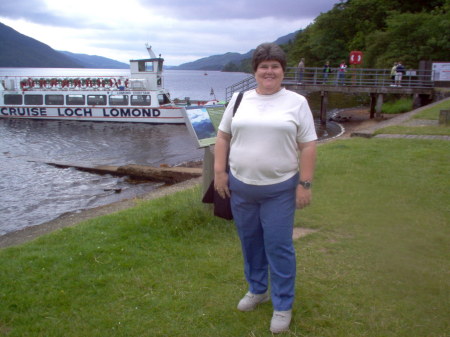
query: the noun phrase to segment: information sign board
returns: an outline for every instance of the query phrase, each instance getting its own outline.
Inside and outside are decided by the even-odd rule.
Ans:
[[[216,140],[218,127],[225,109],[225,105],[214,105],[212,106],[189,106],[182,109],[187,127],[191,135],[195,140],[199,148],[206,147],[215,144]]]
[[[450,63],[433,63],[432,65],[433,77],[433,81],[450,81]]]

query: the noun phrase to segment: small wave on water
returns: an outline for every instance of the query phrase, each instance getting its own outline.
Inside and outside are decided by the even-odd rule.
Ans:
[[[14,119],[0,119],[0,196],[0,235],[52,220],[65,213],[99,206],[141,195],[161,186],[161,184],[152,182],[135,184],[126,178],[107,175],[98,175],[69,168],[62,169],[46,164],[50,162],[74,164],[84,166],[137,164],[155,166],[163,164],[173,165],[202,159],[203,151],[197,149],[185,125],[153,125],[145,124],[26,120]]]

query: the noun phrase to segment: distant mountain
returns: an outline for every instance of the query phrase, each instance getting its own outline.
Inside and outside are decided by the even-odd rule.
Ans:
[[[83,54],[78,54],[65,51],[59,51],[70,58],[76,62],[80,63],[86,68],[110,69],[129,69],[129,64],[117,61],[107,58],[99,56]]]
[[[78,54],[62,51],[56,51],[49,46],[34,39],[20,33],[10,27],[0,23],[0,67],[23,67],[46,68],[89,68],[112,69],[128,69],[130,65],[103,57],[83,54]]]
[[[244,60],[251,58],[254,51],[254,48],[248,52],[244,54],[228,52],[228,53],[220,55],[215,55],[207,57],[191,62],[185,63],[175,67],[171,67],[171,69],[184,70],[221,70],[227,65],[231,63],[235,64],[237,67]],[[281,45],[286,44],[293,40],[299,31],[284,36],[277,39],[274,43]]]
[[[215,55],[199,59],[195,61],[182,64],[180,66],[174,67],[171,69],[184,70],[221,70],[227,64],[231,62],[233,63],[237,63],[244,59],[248,57],[246,54],[232,53],[230,52],[225,54],[219,55]]]
[[[93,55],[77,54],[65,51],[56,51],[49,46],[34,39],[24,35],[5,25],[0,22],[0,67],[21,67],[52,68],[89,68],[112,69],[128,69],[130,65],[107,58]],[[242,67],[242,63],[251,58],[254,50],[251,50],[244,54],[229,52],[225,54],[211,56],[177,66],[167,66],[166,69],[187,70],[222,70],[226,67],[230,69]],[[293,40],[298,32],[298,31],[276,39],[275,43],[280,44],[285,44]]]
[[[73,68],[83,68],[84,66],[65,55],[62,54],[56,51],[47,45],[27,36],[21,34],[8,26],[0,23],[0,67],[35,67],[40,68],[44,67]]]

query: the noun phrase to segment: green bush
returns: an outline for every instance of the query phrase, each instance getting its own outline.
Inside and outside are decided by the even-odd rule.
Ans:
[[[385,102],[382,106],[382,113],[387,114],[397,114],[407,112],[412,110],[413,108],[413,100],[410,98],[401,98],[393,102]]]

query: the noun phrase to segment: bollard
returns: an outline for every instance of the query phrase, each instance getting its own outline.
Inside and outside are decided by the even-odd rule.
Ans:
[[[214,156],[211,145],[204,148],[203,169],[203,195],[205,194],[210,184],[214,177]]]
[[[439,124],[448,125],[450,125],[450,110],[440,110],[439,120]]]

